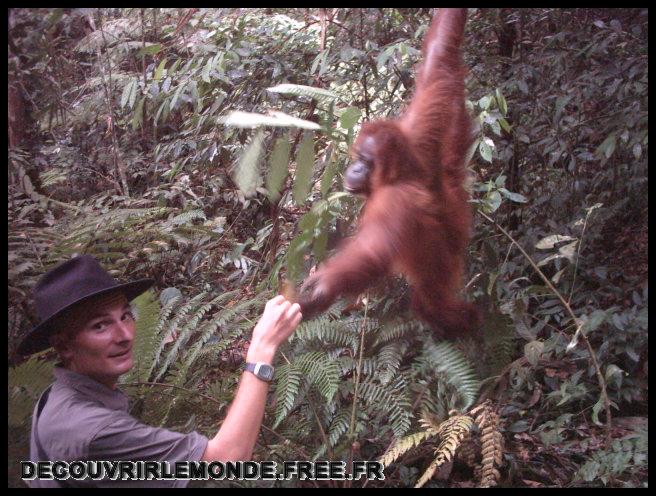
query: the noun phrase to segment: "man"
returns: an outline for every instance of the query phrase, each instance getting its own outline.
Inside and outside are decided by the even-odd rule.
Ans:
[[[249,460],[261,426],[274,357],[277,349],[291,334],[301,321],[300,307],[279,295],[267,303],[263,314],[254,329],[246,360],[246,366],[231,407],[217,434],[211,440],[196,432],[184,434],[146,425],[129,415],[127,398],[117,387],[118,378],[133,367],[132,346],[135,334],[135,323],[129,302],[152,285],[154,281],[146,279],[121,284],[112,278],[92,256],[79,256],[58,266],[43,276],[35,287],[34,294],[40,324],[25,337],[18,351],[29,355],[53,345],[62,361],[54,368],[55,383],[43,393],[35,408],[32,423],[30,457],[32,461],[116,460],[188,461],[226,461]],[[32,487],[91,486],[121,487],[186,486],[188,481],[179,480],[157,481],[55,481],[35,479],[29,482]]]

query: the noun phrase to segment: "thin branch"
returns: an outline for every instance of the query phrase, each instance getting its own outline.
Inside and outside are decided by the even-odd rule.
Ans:
[[[107,51],[108,73],[106,76],[101,51],[100,44],[97,44],[96,48],[102,83],[105,95],[109,118],[108,128],[111,135],[114,164],[118,173],[122,189],[121,194],[129,197],[129,190],[126,173],[120,153],[115,128],[114,110],[111,95],[112,90],[111,86],[112,82],[111,59],[109,55],[109,51]],[[109,46],[105,35],[103,25],[102,15],[99,10],[99,28],[105,48]],[[95,22],[91,14],[88,18],[91,26],[95,31]]]
[[[478,212],[502,232],[520,251],[556,297],[558,298],[576,326],[575,336],[580,335],[588,350],[592,364],[595,370],[600,388],[606,414],[606,444],[609,448],[612,441],[611,432],[612,420],[610,406],[610,402],[606,388],[606,384],[595,353],[586,335],[581,330],[583,323],[579,323],[570,306],[563,297],[539,268],[524,249],[518,244],[510,234],[497,223],[483,212],[479,210]]]
[[[365,300],[364,316],[361,324],[360,335],[360,344],[359,355],[356,372],[352,408],[350,423],[347,437],[351,443],[349,454],[349,458],[347,462],[347,466],[351,466],[355,449],[355,445],[354,441],[355,435],[355,422],[357,401],[361,376],[364,347],[364,337],[366,328],[368,308],[369,299],[368,296]],[[345,481],[345,487],[351,487],[352,481]]]

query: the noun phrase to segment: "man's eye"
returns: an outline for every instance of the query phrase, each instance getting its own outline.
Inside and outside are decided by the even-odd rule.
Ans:
[[[103,321],[101,321],[92,325],[92,329],[97,330],[102,330],[106,327],[107,323]]]
[[[134,320],[134,316],[132,312],[130,311],[131,312],[126,312],[123,316],[123,320],[130,319],[130,320]]]

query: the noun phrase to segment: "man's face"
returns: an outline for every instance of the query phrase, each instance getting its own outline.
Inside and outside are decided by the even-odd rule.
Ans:
[[[67,368],[75,372],[86,375],[110,387],[114,387],[120,375],[129,371],[133,365],[132,348],[135,331],[135,321],[126,297],[120,293],[113,293],[84,303],[73,311],[67,322],[73,332],[72,336],[63,342],[60,352],[66,361]]]

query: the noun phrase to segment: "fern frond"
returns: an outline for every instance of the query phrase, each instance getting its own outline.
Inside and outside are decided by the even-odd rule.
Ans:
[[[340,439],[347,431],[349,427],[351,415],[351,410],[348,408],[343,408],[336,413],[332,419],[329,426],[328,433],[329,442],[331,447],[336,445]]]
[[[182,213],[176,216],[164,223],[164,227],[169,228],[182,225],[187,224],[196,219],[206,220],[206,215],[202,209],[194,209]]]
[[[410,427],[413,416],[411,410],[411,405],[407,395],[406,384],[401,376],[396,383],[389,385],[382,386],[371,381],[365,381],[360,386],[360,391],[361,397],[369,408],[373,408],[380,414],[381,405],[385,405],[385,411],[388,415],[393,433],[395,437],[399,438],[405,434]]]
[[[237,316],[242,314],[251,307],[261,303],[262,297],[256,297],[254,299],[243,301],[231,307],[223,309],[208,322],[199,330],[200,338],[194,343],[185,357],[185,362],[188,367],[199,357],[205,355],[204,351],[210,352],[214,354],[224,350],[230,344],[240,335],[243,333],[243,327],[238,326],[221,338],[218,346],[214,345],[210,348],[207,347],[206,343],[216,332],[219,328],[223,327],[229,322]],[[218,305],[224,301],[234,297],[238,294],[238,290],[234,290],[223,294],[212,301],[213,305]],[[250,323],[246,322],[244,327],[250,327]]]
[[[388,466],[397,460],[401,456],[413,448],[418,446],[423,442],[437,435],[437,432],[425,430],[404,437],[397,441],[379,460],[384,466]]]
[[[157,337],[158,335],[159,344],[155,352],[155,354],[150,366],[148,377],[151,377],[153,372],[159,361],[165,345],[165,328],[167,328],[170,323],[170,317],[179,303],[183,298],[180,296],[175,296],[167,301],[163,308],[160,311],[159,319],[154,332]]]
[[[299,326],[293,337],[294,340],[299,340],[305,344],[311,343],[314,339],[324,345],[331,345],[344,348],[353,349],[358,345],[359,339],[358,334],[353,333],[351,329],[346,327],[344,323],[337,320],[330,320],[324,316],[304,322]]]
[[[403,321],[386,324],[377,334],[373,345],[377,346],[393,342],[399,342],[404,337],[420,327],[419,323],[415,321]]]
[[[276,397],[277,401],[275,411],[275,420],[272,428],[276,428],[292,409],[297,398],[300,387],[303,381],[303,372],[289,364],[276,367],[274,376]]]
[[[389,383],[398,372],[403,356],[402,348],[400,343],[393,343],[382,347],[377,353],[377,361],[376,372],[378,376],[378,380],[383,384]]]
[[[473,424],[473,420],[467,415],[458,415],[448,419],[441,424],[438,433],[440,439],[440,443],[435,452],[436,456],[427,469],[417,482],[415,486],[417,488],[421,487],[431,479],[437,469],[446,462],[452,461],[455,456],[456,451],[464,438],[472,428]]]
[[[496,375],[509,364],[510,364],[515,357],[516,338],[515,327],[510,316],[502,314],[494,313],[486,317],[485,326],[485,355],[489,357],[488,367],[489,375]]]
[[[294,366],[298,367],[305,375],[306,379],[310,385],[314,385],[328,402],[332,401],[333,397],[337,391],[340,383],[340,371],[335,362],[326,353],[320,352],[312,352],[300,357],[294,362]]]
[[[167,335],[176,333],[181,326],[181,322],[187,317],[187,314],[195,309],[197,304],[206,296],[207,292],[202,292],[194,297],[186,304],[179,308],[174,318],[168,327]],[[154,380],[157,381],[161,379],[171,364],[178,356],[183,340],[181,335],[174,343],[163,362]],[[204,306],[200,309],[204,314],[208,309]],[[191,328],[187,326],[187,331],[191,333]],[[163,341],[159,348],[163,348]]]
[[[52,370],[55,362],[43,360],[40,354],[36,354],[16,367],[9,368],[8,375],[8,425],[17,427],[27,425],[35,404],[38,398],[45,388],[53,381]]]
[[[482,458],[480,468],[480,483],[481,487],[489,487],[497,485],[500,478],[500,473],[498,469],[501,466],[503,458],[503,438],[501,432],[499,431],[500,419],[499,415],[495,410],[491,402],[488,400],[471,412],[470,415],[475,415],[475,423],[478,425],[481,432],[481,452]]]
[[[133,346],[133,353],[134,365],[128,374],[124,375],[121,382],[148,382],[151,366],[154,362],[159,342],[159,337],[157,331],[157,324],[159,320],[159,315],[160,307],[159,300],[154,295],[152,291],[148,291],[135,299],[132,303],[135,309],[136,317],[136,331]]]
[[[470,407],[476,400],[480,386],[480,382],[473,367],[461,351],[456,348],[451,342],[443,342],[436,344],[426,341],[422,356],[421,358],[430,364],[435,370],[441,379],[454,389],[457,394],[457,398],[449,406],[449,410],[454,408],[464,411]]]

